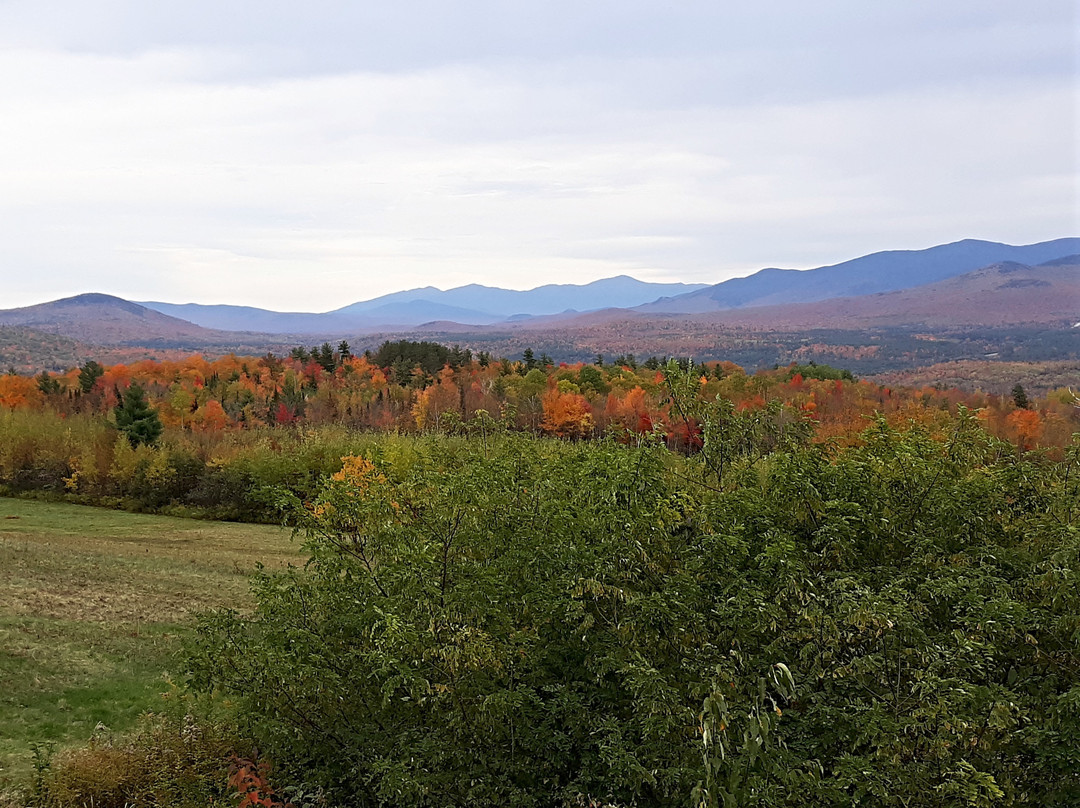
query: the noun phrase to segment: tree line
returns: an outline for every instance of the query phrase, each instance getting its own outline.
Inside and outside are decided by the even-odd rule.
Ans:
[[[181,361],[152,361],[104,366],[92,360],[63,374],[0,375],[0,409],[50,410],[61,414],[111,414],[124,403],[125,390],[136,383],[165,427],[204,432],[274,426],[343,424],[352,428],[402,432],[455,428],[481,411],[518,429],[569,438],[596,438],[614,428],[640,434],[661,428],[670,442],[697,440],[671,412],[665,361],[653,357],[639,364],[632,355],[575,364],[556,364],[527,350],[521,360],[513,361],[428,342],[386,342],[376,351],[354,356],[347,344],[293,350],[289,356],[238,357],[231,355],[213,361],[197,356]],[[992,433],[1029,448],[1066,445],[1077,424],[1076,398],[1065,388],[1029,403],[1026,395],[997,396],[949,389],[892,387],[860,380],[844,369],[806,362],[750,374],[728,361],[693,365],[704,400],[721,396],[743,409],[761,409],[778,404],[811,420],[821,440],[857,434],[875,412],[892,418],[933,417],[936,410],[955,412],[958,404],[977,410]],[[690,360],[677,360],[681,370],[690,370]]]

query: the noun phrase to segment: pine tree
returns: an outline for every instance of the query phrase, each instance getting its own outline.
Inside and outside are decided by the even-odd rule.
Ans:
[[[60,383],[52,376],[48,372],[43,370],[37,378],[38,388],[45,396],[58,394],[61,389]]]
[[[1030,403],[1023,386],[1018,382],[1011,390],[1015,406],[1020,409],[1030,409]]]
[[[337,364],[334,355],[333,349],[328,342],[324,342],[317,352],[313,348],[312,356],[327,373],[333,373]]]
[[[144,390],[137,383],[132,383],[124,393],[121,402],[114,410],[114,419],[117,427],[128,439],[133,447],[142,444],[153,445],[162,434],[163,428],[156,410],[149,405],[146,399]]]
[[[90,393],[98,379],[104,375],[104,367],[93,360],[89,360],[80,368],[79,381],[80,389],[85,394]]]

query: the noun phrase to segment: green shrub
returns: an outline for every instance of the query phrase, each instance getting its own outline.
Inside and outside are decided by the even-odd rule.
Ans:
[[[1079,799],[1080,665],[1074,651],[1080,605],[1078,589],[1080,442],[1060,464],[1030,453],[1020,460],[961,412],[946,442],[914,427],[898,432],[879,422],[854,449],[727,453],[719,466],[723,429],[703,424],[704,449],[692,458],[605,442],[574,445],[502,435],[486,442],[428,438],[350,458],[307,504],[294,498],[291,511],[312,556],[307,568],[256,578],[257,612],[208,615],[190,657],[194,685],[233,693],[254,736],[293,776],[323,786],[342,804],[369,806],[561,805],[596,799],[625,805],[942,806],[962,801],[1065,805]]]

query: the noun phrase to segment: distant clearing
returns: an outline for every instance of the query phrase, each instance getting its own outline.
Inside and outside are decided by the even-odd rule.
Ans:
[[[1020,383],[1030,394],[1043,395],[1055,389],[1071,386],[1076,389],[1080,383],[1080,360],[1057,362],[1010,362],[987,360],[970,360],[942,363],[912,370],[878,374],[869,380],[888,385],[905,385],[919,387],[937,385],[971,391],[978,389],[1000,395],[1008,395],[1015,384]]]
[[[0,792],[5,781],[24,780],[30,772],[31,744],[38,742],[73,743],[87,740],[99,723],[118,731],[130,726],[140,713],[156,708],[193,613],[219,607],[248,608],[247,576],[259,562],[271,567],[301,562],[298,547],[284,528],[143,515],[67,504],[0,498],[0,695]]]

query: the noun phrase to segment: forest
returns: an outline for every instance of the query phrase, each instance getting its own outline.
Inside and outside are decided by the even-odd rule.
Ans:
[[[3,493],[183,516],[286,524],[296,532],[306,564],[256,571],[250,606],[203,612],[173,672],[185,712],[174,722],[111,743],[68,748],[42,764],[31,797],[39,805],[624,806],[950,806],[1067,805],[1080,802],[1080,403],[1067,387],[1038,398],[1017,385],[1009,396],[875,385],[838,368],[806,362],[748,374],[736,364],[623,356],[568,366],[528,352],[517,362],[429,343],[389,343],[358,357],[346,345],[297,348],[288,356],[201,358],[104,366],[92,361],[65,373],[0,377],[0,483]]]
[[[405,432],[432,429],[447,431],[483,412],[515,429],[569,438],[599,437],[613,428],[642,433],[661,427],[671,443],[685,424],[670,412],[671,393],[664,370],[669,358],[598,355],[589,363],[556,363],[526,347],[520,360],[494,359],[490,354],[432,343],[401,340],[354,357],[347,344],[295,349],[287,356],[239,357],[231,354],[211,361],[198,354],[179,360],[150,360],[105,366],[91,360],[64,373],[43,372],[35,377],[10,373],[0,376],[0,409],[55,413],[58,417],[110,415],[132,382],[143,389],[165,427],[194,434],[300,424],[311,426],[334,424],[365,430]],[[1013,397],[932,386],[891,386],[858,380],[851,374],[811,360],[751,373],[728,361],[696,363],[701,399],[724,398],[744,410],[780,406],[807,417],[821,440],[860,431],[874,412],[894,418],[925,417],[935,409],[954,410],[959,403],[976,411],[995,435],[1028,445],[1064,446],[1075,427],[1075,395],[1065,386],[1053,389],[1031,407],[1015,408]]]

